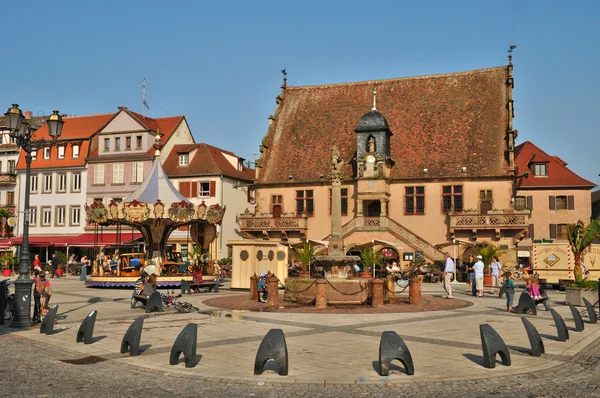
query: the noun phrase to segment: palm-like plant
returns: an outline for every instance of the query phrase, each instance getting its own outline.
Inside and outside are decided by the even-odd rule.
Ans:
[[[360,252],[360,256],[363,263],[365,267],[369,267],[378,265],[379,266],[381,265],[383,261],[383,257],[379,255],[376,254],[375,250],[371,247],[367,247]]]
[[[575,264],[574,268],[575,282],[579,284],[582,280],[581,261],[583,252],[591,245],[594,240],[600,237],[600,221],[594,220],[586,226],[582,220],[580,220],[575,224],[569,225],[567,236],[571,247],[571,250],[574,256]]]
[[[316,250],[316,246],[314,246],[307,242],[305,242],[302,248],[294,248],[295,255],[300,262],[304,270],[307,270],[309,266],[315,255]]]
[[[499,257],[503,252],[496,245],[486,243],[482,243],[478,253],[482,258],[484,265],[484,273],[489,273],[489,268],[492,261],[493,257]]]

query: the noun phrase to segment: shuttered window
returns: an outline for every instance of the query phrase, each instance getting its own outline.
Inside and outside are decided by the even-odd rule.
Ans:
[[[179,191],[184,197],[189,198],[194,198],[198,197],[198,188],[199,184],[195,181],[191,182],[187,181],[188,182],[180,182],[179,185]]]
[[[549,196],[549,210],[574,210],[574,195],[570,195],[566,196]]]
[[[124,164],[120,163],[118,163],[112,165],[113,169],[113,184],[123,184],[124,182]]]
[[[529,224],[528,232],[528,236],[530,239],[534,239],[534,224]]]
[[[142,183],[143,181],[143,175],[144,163],[142,162],[133,162],[135,163],[131,163],[131,183]]]
[[[105,165],[101,164],[99,165],[95,165],[94,168],[94,184],[104,184],[104,177],[105,171],[104,166]]]

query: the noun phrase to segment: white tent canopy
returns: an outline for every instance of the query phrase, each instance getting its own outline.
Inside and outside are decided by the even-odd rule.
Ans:
[[[134,200],[151,204],[155,204],[159,199],[166,205],[183,201],[190,203],[173,185],[161,166],[159,158],[155,159],[153,167],[148,176],[145,178],[143,183],[131,194],[122,201],[125,202],[130,202]]]

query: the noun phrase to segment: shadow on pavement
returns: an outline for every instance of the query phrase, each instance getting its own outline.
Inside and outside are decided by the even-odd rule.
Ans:
[[[484,360],[483,356],[472,354],[463,354],[464,357],[479,365],[484,366]],[[501,363],[501,361],[496,360],[497,363]]]
[[[556,336],[545,334],[541,334],[540,332],[540,337],[551,340],[558,341],[559,341],[558,337]],[[552,326],[554,326],[553,324]]]
[[[92,344],[102,340],[108,337],[105,335],[101,335],[103,336],[96,336],[92,338]]]
[[[514,346],[510,345],[506,345],[509,350],[519,352],[519,353],[531,355],[531,349],[523,347]]]

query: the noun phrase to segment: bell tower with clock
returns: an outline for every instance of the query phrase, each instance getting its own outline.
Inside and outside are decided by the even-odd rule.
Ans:
[[[357,152],[356,156],[357,164],[356,172],[357,186],[357,216],[385,216],[389,194],[389,187],[387,181],[394,163],[390,156],[390,138],[392,134],[386,119],[376,108],[376,92],[373,90],[373,107],[371,111],[362,116],[355,130],[357,138]]]
[[[390,160],[390,138],[392,135],[387,121],[383,115],[376,109],[376,91],[373,92],[374,102],[372,110],[366,114],[362,116],[355,130],[357,137],[357,179],[371,179],[386,178],[389,174],[389,168],[386,164]]]

